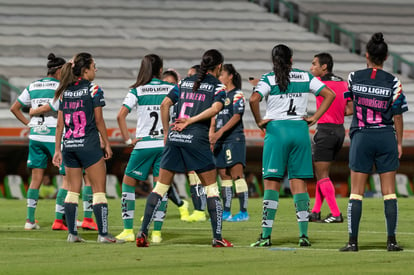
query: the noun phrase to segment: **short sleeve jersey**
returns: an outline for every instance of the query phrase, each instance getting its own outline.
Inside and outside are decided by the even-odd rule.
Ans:
[[[325,86],[322,82],[308,72],[293,68],[289,75],[290,82],[286,90],[287,91],[281,91],[276,81],[274,71],[263,75],[260,80],[255,89],[261,96],[262,99],[266,97],[267,103],[266,113],[263,119],[281,120],[302,120],[303,116],[307,115],[307,108],[309,93],[313,93],[316,97]]]
[[[23,91],[17,99],[23,106],[35,109],[43,105],[48,104],[53,101],[55,90],[59,87],[59,82],[56,78],[47,77],[33,82],[27,87]],[[31,117],[29,125],[31,129],[30,130],[29,139],[44,142],[55,142],[55,130],[57,122],[57,111],[51,111],[40,115]]]
[[[225,125],[235,114],[239,114],[242,118],[245,109],[245,99],[244,95],[242,91],[238,89],[234,89],[228,92],[227,92],[223,110],[218,113],[216,117],[215,131],[217,131]],[[243,128],[243,123],[242,119],[233,127],[233,128],[225,132],[218,142],[244,142],[245,138]]]
[[[106,106],[102,89],[97,85],[87,80],[82,79],[68,86],[68,88],[63,92],[59,107],[59,110],[63,112],[63,116],[65,125],[65,132],[63,140],[63,149],[69,151],[76,151],[80,149],[96,148],[96,146],[100,146],[100,141],[98,131],[96,125],[94,111],[95,107],[101,107]]]
[[[124,99],[123,105],[131,111],[135,107],[137,107],[137,115],[136,138],[140,138],[140,141],[135,144],[135,149],[163,147],[164,145],[163,140],[164,136],[160,112],[160,106],[163,100],[168,93],[173,90],[178,93],[178,87],[170,83],[162,81],[154,77],[148,84],[131,89]]]
[[[402,90],[402,86],[399,80],[391,74],[380,69],[369,68],[350,73],[348,79],[349,92],[345,94],[345,97],[349,97],[353,99],[354,107],[354,113],[350,129],[352,131],[361,128],[373,128],[392,127],[393,123],[393,115],[399,114],[408,111],[407,102]]]
[[[346,105],[348,100],[344,97],[344,93],[348,92],[348,86],[347,82],[342,79],[342,78],[331,73],[329,73],[320,78],[320,79],[325,85],[335,92],[336,96],[330,107],[328,109],[321,117],[318,121],[318,124],[330,123],[331,124],[344,124],[344,118]],[[316,99],[317,108],[319,108],[324,98],[321,96],[317,96]]]
[[[172,90],[168,95],[174,104],[177,103],[177,112],[178,118],[187,118],[195,116],[201,113],[212,106],[213,103],[218,102],[224,103],[226,96],[224,85],[215,77],[208,73],[200,85],[199,89],[193,92],[193,86],[196,79],[197,75],[192,76],[185,79],[181,82],[179,90]],[[170,132],[168,139],[170,141],[181,143],[191,143],[195,139],[206,141],[208,141],[208,134],[211,120],[207,119],[187,126],[182,132]]]

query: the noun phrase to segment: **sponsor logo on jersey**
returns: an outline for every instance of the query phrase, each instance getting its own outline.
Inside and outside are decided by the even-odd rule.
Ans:
[[[358,93],[374,95],[383,97],[387,97],[391,96],[391,89],[382,87],[378,87],[360,84],[355,84],[353,85],[352,86],[352,90],[354,93]]]
[[[178,132],[174,131],[171,131],[168,136],[168,137],[170,141],[186,143],[192,143],[193,135],[188,135],[182,134]]]

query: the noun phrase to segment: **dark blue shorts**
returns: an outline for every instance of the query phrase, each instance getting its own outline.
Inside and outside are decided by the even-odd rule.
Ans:
[[[179,173],[185,173],[193,170],[197,173],[201,173],[207,171],[215,169],[215,166],[213,158],[213,154],[210,149],[209,144],[199,144],[201,143],[193,144],[177,145],[175,144],[167,143],[164,149],[161,160],[160,167],[167,170],[172,171]]]
[[[235,164],[240,163],[245,167],[246,153],[246,146],[245,142],[236,142],[232,143],[216,143],[214,150],[214,156],[217,169],[218,168],[229,168],[234,166]]]
[[[399,168],[398,150],[396,136],[393,129],[388,128],[386,129],[362,129],[354,132],[351,137],[351,142],[349,152],[349,167],[352,171],[370,174],[374,165],[375,165],[377,173],[381,174],[387,172],[395,171]]]
[[[69,151],[63,150],[62,152],[63,164],[64,162],[65,167],[74,168],[85,168],[85,169],[99,161],[103,156],[103,152],[101,148],[100,148],[90,150],[79,149],[75,151]]]
[[[334,161],[336,156],[342,147],[344,140],[345,134],[345,130],[343,124],[335,124],[325,123],[323,124],[318,124],[316,130],[315,134],[312,140],[312,146],[313,160],[317,162],[318,161],[328,161],[326,162]]]

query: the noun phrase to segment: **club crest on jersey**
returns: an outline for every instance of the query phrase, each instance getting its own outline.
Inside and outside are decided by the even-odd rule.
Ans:
[[[231,102],[229,98],[226,98],[224,104],[226,106],[228,106],[230,103]]]

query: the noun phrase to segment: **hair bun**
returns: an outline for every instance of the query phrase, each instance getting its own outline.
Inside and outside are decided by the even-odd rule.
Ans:
[[[381,32],[376,32],[378,33],[374,33],[372,36],[372,38],[371,38],[374,43],[379,44],[384,42],[383,33]]]
[[[48,60],[53,61],[55,58],[56,60],[56,57],[54,53],[49,53],[48,58]]]

